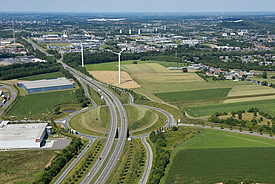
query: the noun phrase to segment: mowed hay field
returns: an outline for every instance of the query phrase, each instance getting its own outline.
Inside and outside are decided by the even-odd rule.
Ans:
[[[14,104],[14,105],[7,113],[8,116],[27,117],[37,116],[41,116],[43,117],[49,115],[53,113],[53,108],[55,105],[67,103],[76,103],[77,101],[76,96],[74,90],[64,90],[62,91],[55,91],[51,92],[39,93],[28,94],[23,96],[19,96],[18,102]]]
[[[275,183],[274,173],[275,165],[275,158],[274,154],[275,148],[274,140],[266,139],[258,137],[236,133],[227,132],[218,130],[206,129],[193,138],[179,145],[173,152],[170,158],[170,163],[167,168],[165,176],[160,183],[188,183],[186,184],[195,183],[203,183],[207,184],[211,182],[216,183],[222,182],[225,179],[233,179],[238,181],[242,181],[247,178],[255,181],[259,183]]]
[[[240,102],[223,104],[213,105],[202,106],[192,107],[184,107],[183,109],[190,115],[196,117],[200,117],[209,116],[216,112],[227,112],[229,113],[233,111],[243,110],[247,111],[249,109],[253,107],[255,107],[266,113],[270,114],[271,116],[275,116],[275,99],[272,99],[268,100],[264,100],[252,101]]]
[[[51,150],[37,150],[35,151],[11,151],[1,152],[0,155],[0,183],[6,184],[23,183],[31,183],[31,182],[35,176],[35,175],[44,170],[44,169],[50,162],[56,154],[57,151]]]
[[[126,105],[125,104],[125,109],[127,113],[128,125],[130,135],[134,135],[141,134],[149,133],[159,128],[159,127],[163,127],[167,122],[166,121],[167,119],[165,115],[157,111],[140,106]]]
[[[118,87],[123,88],[131,89],[134,88],[138,88],[141,86],[134,81],[133,80],[127,72],[123,71],[121,71],[121,84],[119,84],[119,73],[116,71],[90,71],[89,73],[91,74],[97,79],[106,83],[111,84]]]
[[[76,115],[72,118],[69,121],[69,126],[73,129],[81,133],[89,135],[99,136],[103,136],[107,135],[110,127],[110,112],[108,106],[103,106],[105,107],[98,107],[87,111]]]

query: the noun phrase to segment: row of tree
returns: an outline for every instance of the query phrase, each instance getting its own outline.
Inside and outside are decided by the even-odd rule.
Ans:
[[[81,148],[83,144],[80,138],[73,138],[69,145],[59,153],[56,156],[51,163],[51,165],[44,169],[44,170],[40,175],[40,177],[36,177],[36,180],[32,183],[35,184],[47,184],[51,182],[51,181],[61,170],[74,156],[78,154],[78,152]]]
[[[165,138],[164,133],[159,130],[156,132],[154,131],[150,133],[150,141],[156,145],[156,158],[158,159],[154,159],[153,162],[150,176],[148,180],[148,184],[154,184],[159,183],[164,174],[165,169],[167,165],[169,162],[170,155],[169,151],[168,151],[162,148],[166,147],[167,142]]]

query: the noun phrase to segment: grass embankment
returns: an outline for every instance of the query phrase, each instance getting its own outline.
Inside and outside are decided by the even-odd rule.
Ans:
[[[88,86],[87,87],[88,91],[90,96],[95,103],[99,106],[101,105],[105,105],[106,104],[104,99],[101,99],[101,95],[92,88]]]
[[[149,133],[155,130],[160,127],[162,127],[167,123],[167,119],[165,115],[157,111],[145,108],[145,107],[138,106],[134,106],[126,105],[128,106],[124,106],[126,110],[127,114],[128,124],[129,131],[131,136],[134,135]]]
[[[80,113],[71,118],[69,122],[69,126],[73,129],[79,132],[87,135],[102,136],[107,136],[110,125],[110,112],[108,106],[103,106],[105,107],[98,107],[82,113]]]
[[[132,142],[126,141],[123,152],[120,157],[119,160],[116,165],[109,177],[106,183],[127,183],[125,184],[132,183],[138,183],[142,176],[144,170],[145,164],[145,158],[146,154],[145,153],[145,149],[140,139],[132,139]]]
[[[101,139],[99,140],[95,140],[95,141],[92,145],[81,158],[79,161],[68,174],[61,183],[61,184],[65,184],[67,181],[67,184],[76,184],[80,183],[85,176],[86,176],[96,160],[98,159],[99,155],[103,148],[105,143],[105,139]]]
[[[273,174],[275,158],[274,154],[275,148],[274,140],[267,139],[253,136],[216,130],[210,129],[205,129],[200,134],[189,140],[181,144],[175,149],[170,158],[170,163],[166,170],[166,174],[161,183],[208,183],[212,182],[216,183],[221,182],[226,179],[231,179],[239,181],[242,181],[246,178],[262,183],[274,183],[275,181]]]
[[[20,96],[18,100],[11,109],[7,112],[7,116],[14,116],[17,118],[27,117],[32,118],[41,118],[46,117],[53,114],[54,112],[53,107],[57,105],[61,105],[66,104],[67,108],[70,108],[70,104],[76,105],[77,101],[76,96],[74,90],[65,90],[61,91],[57,91],[41,93],[37,93]]]
[[[32,81],[36,80],[49,79],[64,77],[64,75],[60,72],[52,72],[54,73],[49,73],[37,75],[30,76],[26,77],[18,78],[18,80]]]
[[[1,152],[0,163],[1,161],[0,168],[0,183],[10,184],[19,183],[23,184],[24,183],[31,183],[31,182],[35,176],[35,175],[44,170],[44,169],[50,162],[54,157],[56,154],[57,150],[36,150],[34,151],[13,151]]]

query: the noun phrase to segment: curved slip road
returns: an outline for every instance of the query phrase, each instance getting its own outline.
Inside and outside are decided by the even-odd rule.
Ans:
[[[109,106],[111,114],[111,123],[109,131],[104,148],[99,157],[102,159],[96,161],[89,173],[83,180],[81,183],[89,183],[94,180],[96,184],[97,183],[104,183],[107,179],[115,165],[124,147],[127,135],[127,123],[126,112],[118,98],[109,91],[92,79],[70,67],[62,63],[65,69],[69,70],[77,77],[97,91],[103,96],[106,102],[107,106]],[[118,137],[119,137],[114,149],[111,154],[108,160],[107,158],[110,153],[114,140],[117,129],[117,114],[115,104],[117,108],[120,116],[121,125]],[[99,176],[96,179],[95,176]],[[100,169],[102,172],[99,173]],[[103,164],[106,162],[105,166]]]
[[[9,86],[0,86],[1,88],[5,88],[9,89],[9,90],[11,93],[11,98],[7,103],[3,105],[3,107],[0,111],[0,117],[2,114],[5,110],[6,109],[8,108],[11,103],[15,100],[16,96],[16,94],[14,90]]]

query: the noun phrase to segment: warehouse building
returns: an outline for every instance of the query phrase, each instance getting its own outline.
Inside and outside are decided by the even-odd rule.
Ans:
[[[42,141],[46,134],[46,131],[47,123],[39,123],[19,124],[8,124],[8,121],[4,121],[0,123],[0,149],[21,148],[40,148]]]
[[[22,87],[23,88],[29,93],[43,92],[50,91],[61,90],[68,89],[72,89],[74,88],[74,84],[73,83],[70,79],[66,79],[65,77],[61,77],[61,78],[50,79],[38,80],[34,81],[18,82],[17,85],[18,87]]]

